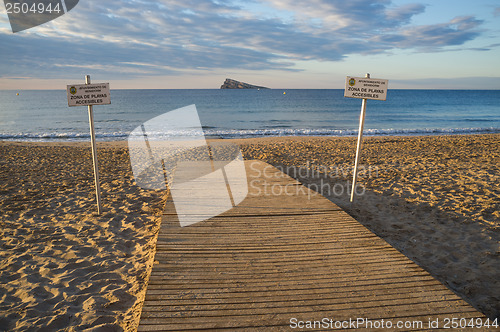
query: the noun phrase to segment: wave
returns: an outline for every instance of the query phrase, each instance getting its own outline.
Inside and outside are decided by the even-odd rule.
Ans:
[[[218,136],[221,138],[238,138],[265,137],[273,136],[277,137],[284,136],[335,136],[339,137],[354,136],[358,136],[358,130],[323,129],[299,129],[277,128],[272,129],[232,130],[223,130],[205,131],[206,134],[213,136]],[[500,133],[500,128],[491,128],[438,128],[410,129],[365,129],[362,135],[371,136],[407,136],[430,135],[442,135],[467,134]]]
[[[358,130],[352,130],[330,129],[326,128],[318,129],[300,129],[284,128],[280,127],[260,129],[240,129],[238,130],[210,128],[204,130],[205,135],[214,138],[216,137],[225,139],[236,138],[269,137],[296,136],[329,136],[346,137],[358,135]],[[369,136],[403,136],[436,135],[471,134],[500,133],[500,128],[488,127],[490,128],[435,128],[413,129],[364,129],[364,135]],[[0,133],[0,140],[15,141],[36,141],[40,142],[55,141],[81,141],[90,140],[90,133]],[[130,132],[111,132],[109,133],[96,133],[96,139],[102,141],[127,140]],[[151,135],[150,140],[161,139],[166,139],[170,137],[181,136],[193,136],[189,131],[176,132],[170,131],[165,133],[155,133]]]
[[[473,118],[465,118],[467,119],[463,119],[462,121],[469,122],[487,122],[496,121],[496,119],[492,120],[492,119]]]
[[[47,141],[81,141],[86,139],[90,139],[90,133],[0,133],[0,140],[21,141],[40,141],[38,142]],[[116,140],[125,139],[128,137],[128,133],[96,133],[96,138],[106,140]]]

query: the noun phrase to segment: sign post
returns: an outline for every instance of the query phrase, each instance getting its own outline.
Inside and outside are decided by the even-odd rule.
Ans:
[[[99,172],[96,145],[93,112],[93,105],[99,105],[110,104],[110,98],[109,83],[91,84],[90,75],[86,75],[84,85],[68,85],[67,88],[68,106],[88,106],[88,110],[89,118],[92,152],[95,185],[97,205],[98,215],[102,214],[102,209],[100,189]]]
[[[350,202],[353,202],[355,193],[358,171],[358,166],[360,158],[365,117],[367,99],[380,100],[386,101],[388,84],[388,80],[376,79],[371,79],[368,72],[365,77],[347,77],[344,95],[345,97],[354,98],[361,98],[362,102],[360,118],[359,129],[356,152],[355,164],[353,174],[353,180],[351,192]]]

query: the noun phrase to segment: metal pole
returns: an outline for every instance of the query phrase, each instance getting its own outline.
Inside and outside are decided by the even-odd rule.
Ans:
[[[350,202],[352,203],[354,199],[356,184],[358,172],[358,166],[360,158],[363,132],[366,109],[366,107],[367,99],[362,99],[362,104],[361,109],[359,129],[357,145],[356,154],[355,164],[353,174],[353,180],[351,192]],[[370,73],[366,73],[366,78],[370,78]]]
[[[93,115],[93,106],[89,104],[88,108],[90,128],[91,139],[92,151],[93,164],[96,195],[98,214],[99,216],[102,212],[101,199],[100,190],[99,171],[98,164],[96,146],[95,137],[95,133]],[[86,75],[85,80],[85,84],[90,84],[91,82],[90,75]]]

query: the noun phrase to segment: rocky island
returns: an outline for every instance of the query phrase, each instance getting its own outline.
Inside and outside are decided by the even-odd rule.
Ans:
[[[270,89],[262,86],[258,86],[242,82],[227,78],[221,86],[220,88],[223,89]]]

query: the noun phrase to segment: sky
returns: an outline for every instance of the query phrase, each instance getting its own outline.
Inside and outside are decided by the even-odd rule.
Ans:
[[[427,0],[423,1],[389,0],[246,0],[242,1],[220,0],[127,0],[99,1],[82,0],[68,13],[45,24],[16,33],[12,33],[5,7],[0,5],[0,89],[65,89],[67,84],[84,83],[84,76],[90,74],[93,82],[109,82],[112,89],[217,88],[228,78],[273,88],[326,89],[344,88],[345,76],[363,76],[369,72],[372,78],[389,79],[389,88],[448,89],[500,89],[500,3],[496,0]]]

